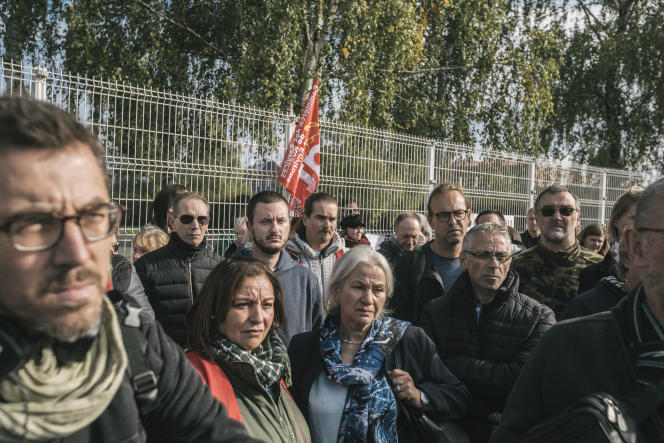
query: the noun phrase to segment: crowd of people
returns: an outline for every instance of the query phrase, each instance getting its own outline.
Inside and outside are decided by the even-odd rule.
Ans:
[[[655,389],[664,379],[664,178],[645,188],[631,187],[615,202],[607,228],[593,223],[581,230],[579,198],[566,187],[555,183],[542,190],[525,216],[527,229],[519,234],[496,208],[474,208],[461,187],[442,183],[429,195],[425,214],[406,212],[396,215],[392,234],[383,238],[368,232],[356,201],[339,203],[333,195],[318,191],[306,200],[302,218],[292,218],[287,200],[275,191],[260,191],[247,202],[245,216],[235,220],[236,241],[219,254],[208,237],[210,205],[206,197],[177,184],[165,185],[152,202],[152,221],[132,239],[132,262],[118,253],[116,234],[124,209],[110,198],[103,150],[98,139],[72,117],[52,106],[26,98],[4,97],[0,99],[0,350],[0,441],[95,442],[192,441],[347,442],[439,441],[431,432],[445,433],[454,442],[516,442],[584,396],[600,392],[620,398],[641,398],[641,389]],[[638,441],[663,441],[662,401],[638,416]]]

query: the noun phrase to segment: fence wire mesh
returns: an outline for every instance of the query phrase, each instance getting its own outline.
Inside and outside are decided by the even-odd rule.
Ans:
[[[96,133],[105,147],[111,182],[111,197],[128,209],[118,236],[127,255],[131,238],[150,219],[149,204],[162,186],[168,183],[180,183],[208,198],[211,204],[211,222],[208,233],[214,245],[221,250],[234,239],[233,228],[235,218],[244,215],[246,202],[257,191],[277,188],[276,177],[288,138],[293,129],[296,117],[264,110],[48,70],[2,60],[0,71],[0,93],[32,96],[53,104],[71,113]],[[525,216],[537,193],[552,183],[566,184],[580,199],[583,226],[592,223],[606,224],[615,199],[631,185],[643,185],[649,178],[641,173],[540,160],[429,139],[322,120],[320,124],[321,156],[320,190],[338,197],[342,216],[351,202],[356,202],[365,220],[369,232],[385,235],[391,232],[394,219],[402,211],[425,212],[427,196],[436,184],[447,182],[464,187],[475,213],[485,209],[500,209],[518,230],[525,230]]]

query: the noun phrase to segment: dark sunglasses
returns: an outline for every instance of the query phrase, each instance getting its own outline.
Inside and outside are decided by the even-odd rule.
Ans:
[[[570,216],[573,214],[576,209],[572,207],[562,207],[555,209],[557,208],[549,207],[544,207],[540,209],[540,213],[544,216],[546,217],[550,217],[554,215],[557,210],[562,216]]]
[[[179,217],[179,219],[181,223],[186,225],[191,224],[195,218],[200,226],[205,226],[209,224],[210,218],[209,216],[201,216],[195,217],[192,215],[186,214],[184,214]]]

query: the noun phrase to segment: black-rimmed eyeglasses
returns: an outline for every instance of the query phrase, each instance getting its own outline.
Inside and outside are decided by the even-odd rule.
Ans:
[[[69,220],[75,220],[87,242],[95,242],[109,237],[119,225],[124,212],[119,204],[111,202],[90,205],[82,209],[77,215],[65,216],[56,212],[34,212],[18,214],[12,217],[0,227],[0,231],[8,234],[12,246],[19,251],[31,252],[47,250],[57,244],[62,237],[64,230],[64,224]]]
[[[200,226],[205,226],[209,224],[210,218],[209,216],[201,216],[195,217],[192,215],[186,214],[184,214],[179,217],[179,219],[181,223],[186,225],[191,224],[196,218],[196,220]]]
[[[471,251],[463,250],[462,252],[470,255],[476,258],[481,261],[489,261],[495,258],[498,262],[503,263],[510,259],[512,257],[511,254],[505,254],[501,253],[495,254],[488,252],[480,252],[476,253]]]
[[[437,220],[442,223],[448,222],[452,215],[456,221],[460,221],[465,220],[463,219],[467,217],[468,209],[464,210],[460,210],[449,212],[444,211],[434,214]]]

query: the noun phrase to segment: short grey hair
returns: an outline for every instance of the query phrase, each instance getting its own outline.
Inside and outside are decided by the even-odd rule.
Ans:
[[[329,287],[329,293],[333,294],[342,287],[345,281],[355,268],[361,264],[376,265],[382,269],[385,274],[386,280],[386,285],[385,290],[387,299],[391,298],[394,288],[394,282],[391,267],[384,256],[369,246],[365,245],[361,245],[353,248],[343,254],[334,267],[330,280]]]
[[[658,199],[664,196],[664,178],[660,178],[645,189],[636,203],[636,210],[634,220],[634,228],[638,230],[638,228],[645,227],[650,223],[649,219],[653,211],[657,207],[655,204]]]
[[[463,240],[462,248],[462,252],[469,250],[469,246],[475,237],[480,234],[491,233],[496,233],[503,236],[506,240],[509,246],[511,243],[511,238],[508,229],[504,226],[498,224],[492,223],[482,223],[468,230]]]

